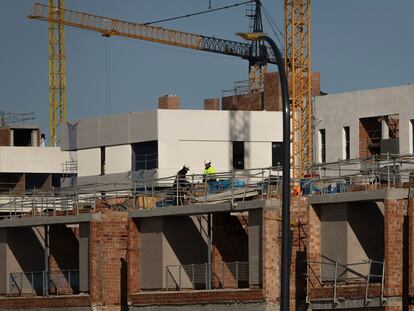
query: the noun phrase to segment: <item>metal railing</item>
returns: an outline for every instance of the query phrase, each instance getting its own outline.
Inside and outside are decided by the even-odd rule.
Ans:
[[[313,288],[324,287],[328,286],[333,288],[333,293],[332,300],[335,305],[339,303],[337,292],[339,286],[354,284],[353,285],[365,286],[364,303],[365,305],[372,300],[369,294],[370,285],[375,284],[381,284],[380,293],[380,298],[381,302],[384,302],[384,285],[385,265],[384,261],[378,261],[370,259],[365,261],[347,264],[342,264],[337,261],[321,255],[322,261],[306,261],[307,265],[307,271],[306,275],[307,285],[307,294],[306,301],[309,302],[309,295],[311,287]],[[320,276],[312,269],[313,265],[319,265],[320,269]],[[317,284],[313,284],[316,279]]]
[[[17,296],[30,295],[42,296],[55,295],[65,295],[79,293],[79,270],[57,270],[55,271],[14,272],[9,274],[9,290],[8,294]]]
[[[281,167],[273,167],[230,171],[215,174],[213,181],[207,181],[202,174],[192,174],[183,178],[176,175],[163,178],[157,178],[153,174],[149,176],[131,177],[131,182],[123,183],[99,183],[78,185],[45,191],[34,189],[30,191],[12,190],[7,193],[0,194],[0,217],[34,217],[56,215],[75,215],[86,212],[93,211],[98,203],[111,208],[122,210],[132,210],[149,208],[179,206],[191,204],[207,204],[223,202],[234,202],[256,199],[280,198],[281,192]],[[367,159],[339,160],[335,162],[314,165],[312,169],[313,173],[301,179],[292,179],[292,189],[296,189],[300,184],[297,194],[308,195],[331,194],[398,187],[414,187],[414,155],[399,156],[387,154]]]
[[[248,262],[234,261],[236,262],[223,262],[216,265],[206,264],[170,265],[165,267],[165,290],[200,290],[234,288],[249,288],[249,266]]]

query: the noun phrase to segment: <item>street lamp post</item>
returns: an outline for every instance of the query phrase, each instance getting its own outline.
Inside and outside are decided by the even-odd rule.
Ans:
[[[288,83],[283,60],[282,55],[275,43],[268,35],[261,33],[238,33],[236,34],[247,40],[256,41],[264,41],[269,44],[276,58],[276,63],[278,68],[281,88],[283,111],[283,162],[282,197],[282,247],[281,270],[280,311],[289,311],[290,293],[290,276],[291,254],[291,242],[290,219],[290,111],[288,87]]]

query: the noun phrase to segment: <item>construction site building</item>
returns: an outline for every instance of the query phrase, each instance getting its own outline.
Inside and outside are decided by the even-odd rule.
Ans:
[[[272,163],[272,143],[281,141],[281,112],[249,111],[214,111],[219,106],[216,99],[206,102],[209,111],[180,110],[176,96],[161,99],[164,109],[70,122],[62,140],[63,149],[77,154],[79,169],[78,183],[62,187],[54,192],[37,191],[21,195],[13,192],[1,207],[0,234],[0,310],[219,310],[278,310],[280,301],[281,191],[280,168]],[[290,281],[290,306],[292,310],[411,310],[414,300],[414,196],[412,175],[414,159],[410,145],[414,107],[409,104],[414,98],[412,85],[392,88],[316,97],[315,117],[316,131],[325,130],[325,161],[315,164],[315,173],[293,182],[301,185],[301,192],[291,198],[292,255]],[[157,174],[146,175],[135,183],[117,181],[116,174],[134,171],[134,145],[154,141],[158,160]],[[207,152],[211,150],[212,161],[223,171],[216,182],[209,185],[200,173]],[[172,187],[176,171],[184,164],[189,164],[195,171],[186,190]],[[234,171],[233,141],[244,142],[244,167]],[[349,126],[349,146],[341,139],[344,128]],[[113,174],[111,182],[98,178]],[[212,128],[211,117],[221,126]],[[349,148],[349,160],[341,156]],[[169,187],[159,187],[161,182]]]

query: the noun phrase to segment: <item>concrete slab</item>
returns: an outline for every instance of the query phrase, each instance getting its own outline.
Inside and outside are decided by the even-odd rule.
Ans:
[[[0,221],[0,228],[21,227],[32,227],[48,225],[65,224],[75,224],[93,221],[94,220],[100,220],[102,214],[98,213],[93,214],[85,214],[73,216],[51,216],[37,217],[15,218],[5,219]]]
[[[345,202],[368,201],[381,201],[385,199],[402,199],[407,198],[409,193],[409,189],[397,188],[392,189],[383,189],[368,191],[350,192],[333,194],[312,196],[309,197],[309,204],[313,205],[317,204],[338,203]]]
[[[219,203],[213,204],[193,204],[185,206],[174,207],[156,208],[129,212],[129,216],[132,218],[146,218],[151,217],[174,216],[186,216],[204,214],[212,213],[229,212],[241,212],[256,209],[272,207],[277,207],[277,200],[268,201],[270,200],[259,199],[261,200],[256,200],[241,202],[237,202],[233,207],[230,202]]]

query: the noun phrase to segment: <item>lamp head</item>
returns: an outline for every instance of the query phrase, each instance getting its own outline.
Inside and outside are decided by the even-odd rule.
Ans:
[[[257,41],[261,39],[263,37],[268,35],[263,33],[245,32],[240,32],[235,34],[246,40],[251,41]]]

